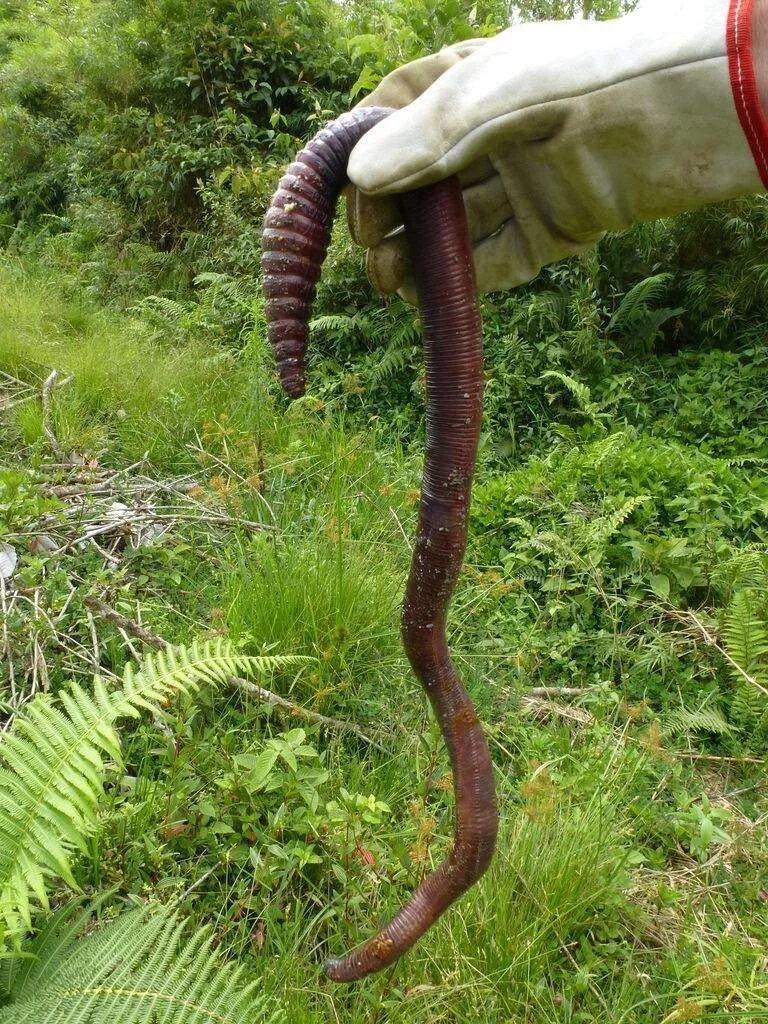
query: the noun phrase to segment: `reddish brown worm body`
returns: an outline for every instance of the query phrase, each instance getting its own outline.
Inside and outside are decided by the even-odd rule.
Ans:
[[[454,845],[445,861],[422,882],[408,902],[377,935],[340,959],[326,961],[325,972],[333,980],[351,983],[392,963],[434,923],[444,910],[478,880],[490,862],[496,842],[498,822],[492,764],[483,731],[472,703],[450,659],[446,638],[447,609],[465,553],[472,480],[482,419],[482,334],[468,229],[459,182],[455,177],[401,196],[402,210],[417,286],[423,330],[427,379],[427,440],[418,529],[402,613],[402,636],[407,656],[434,709],[451,758],[456,804]],[[346,181],[346,165],[351,150],[365,132],[390,112],[383,108],[362,108],[343,116],[323,130],[297,157],[280,183],[265,222],[263,268],[270,338],[284,387],[293,397],[303,393],[308,319],[314,291],[329,239],[336,200]]]

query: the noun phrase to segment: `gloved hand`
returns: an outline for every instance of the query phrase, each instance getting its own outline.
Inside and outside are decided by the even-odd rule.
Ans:
[[[396,70],[363,102],[403,108],[372,130],[353,150],[348,169],[353,186],[347,203],[352,238],[368,248],[368,271],[378,290],[414,296],[404,237],[391,233],[401,222],[393,195],[459,172],[472,235],[478,284],[481,291],[509,288],[532,279],[544,265],[592,246],[606,231],[761,190],[768,185],[768,123],[759,102],[752,61],[751,40],[753,0],[645,0],[633,13],[609,22],[575,21],[534,23],[512,27],[491,40],[470,40]]]

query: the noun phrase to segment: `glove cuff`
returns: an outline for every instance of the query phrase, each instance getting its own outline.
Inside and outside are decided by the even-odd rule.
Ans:
[[[763,184],[768,188],[768,120],[760,101],[754,62],[752,39],[752,18],[756,0],[730,0],[727,31],[727,45],[731,85],[738,117],[750,147]],[[763,72],[768,75],[768,68]]]

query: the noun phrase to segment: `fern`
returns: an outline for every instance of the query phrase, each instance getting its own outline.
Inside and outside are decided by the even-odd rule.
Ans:
[[[169,911],[159,906],[129,912],[82,938],[83,929],[90,923],[90,911],[75,913],[72,907],[56,913],[29,950],[32,955],[7,972],[6,1006],[0,1010],[0,1024],[113,1024],[240,1024],[241,1020],[269,1024],[277,1020],[276,1006],[257,994],[255,983],[245,981],[243,968],[231,965],[212,947],[210,929],[203,929],[184,940],[184,925]]]
[[[535,294],[529,299],[526,310],[527,318],[536,328],[543,330],[548,328],[557,331],[561,331],[564,324],[568,322],[568,294],[558,291],[548,291]]]
[[[749,547],[718,563],[713,569],[710,578],[712,587],[727,598],[731,598],[735,591],[744,589],[756,591],[768,591],[768,552],[758,547]]]
[[[406,303],[393,301],[385,306],[352,314],[326,314],[313,318],[309,325],[312,331],[346,340],[359,336],[372,350],[365,362],[372,367],[366,371],[370,385],[375,387],[385,382],[412,364],[418,352],[419,329],[418,321],[411,308]]]
[[[540,379],[555,379],[561,383],[575,398],[579,407],[583,411],[589,411],[594,405],[591,394],[590,388],[586,385],[565,374],[558,371],[551,370],[543,372]]]
[[[587,537],[589,546],[603,546],[634,513],[637,509],[652,499],[650,495],[638,495],[629,498],[613,511],[592,521],[588,526]]]
[[[291,659],[244,657],[221,640],[185,649],[168,649],[148,656],[140,672],[128,665],[121,689],[110,690],[102,678],[95,678],[92,694],[74,682],[55,699],[46,693],[33,700],[0,745],[0,926],[4,926],[7,937],[16,941],[25,928],[31,927],[31,898],[47,909],[46,879],[57,875],[76,888],[70,865],[72,852],[84,848],[86,838],[93,830],[102,793],[106,759],[121,761],[120,741],[113,724],[122,717],[136,717],[143,710],[157,711],[159,705],[174,694],[197,690],[201,684],[216,685],[234,674],[251,669],[264,670]]]
[[[669,713],[665,724],[667,729],[672,735],[676,735],[687,732],[706,732],[718,735],[725,735],[731,732],[732,728],[720,711],[715,708],[702,708],[695,710],[681,707]]]
[[[668,272],[646,278],[625,294],[609,322],[608,331],[629,333],[633,339],[647,347],[655,340],[662,326],[670,320],[684,313],[684,307],[670,307],[652,308],[653,304],[659,301],[672,275]]]
[[[750,743],[761,738],[768,729],[768,700],[754,687],[745,680],[741,679],[736,683],[731,703],[731,716],[734,722],[745,735]]]
[[[413,362],[418,350],[415,345],[404,345],[400,343],[394,343],[386,348],[371,371],[370,376],[371,385],[375,387],[390,379],[400,373]]]
[[[728,653],[741,670],[733,669],[734,691],[731,703],[731,717],[743,732],[755,739],[760,737],[768,725],[768,662],[768,625],[760,613],[760,594],[745,588],[735,594],[725,615],[722,631]],[[750,678],[745,678],[742,672]]]
[[[604,466],[608,466],[617,459],[620,452],[630,444],[631,438],[628,432],[619,431],[601,440],[594,443],[588,448],[590,463],[595,469],[600,469]]]
[[[370,382],[373,387],[379,386],[412,365],[419,352],[419,335],[418,322],[409,307],[392,305],[387,309],[389,322],[384,325],[378,340],[383,341],[385,337],[388,343],[381,354],[376,354],[375,364],[370,372]]]
[[[357,314],[353,315],[339,314],[324,314],[311,319],[309,326],[311,331],[323,334],[338,334],[345,337],[351,335],[361,327],[360,316]]]
[[[768,626],[759,613],[758,594],[747,589],[738,591],[734,596],[724,618],[722,632],[728,652],[732,658],[746,674],[756,679],[763,685],[768,684],[768,667],[764,660],[768,655]],[[740,674],[736,677],[740,680],[744,678]]]
[[[644,321],[651,311],[650,307],[661,298],[672,275],[668,272],[651,276],[641,281],[633,287],[624,295],[609,322],[608,327],[609,331],[626,329],[634,327],[640,322]]]

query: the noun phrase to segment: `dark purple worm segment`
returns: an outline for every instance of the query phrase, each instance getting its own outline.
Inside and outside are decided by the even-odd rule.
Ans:
[[[483,388],[482,333],[469,235],[459,179],[451,178],[400,197],[416,282],[423,328],[427,383],[427,439],[418,529],[402,614],[402,638],[412,668],[431,701],[451,758],[456,804],[454,844],[446,860],[422,882],[408,902],[378,934],[342,958],[326,961],[325,972],[334,981],[352,982],[392,964],[425,933],[446,909],[478,880],[490,863],[496,842],[498,817],[490,753],[476,711],[451,661],[446,640],[447,610],[465,554],[472,481],[482,420]],[[299,154],[281,182],[266,221],[264,266],[270,337],[288,394],[302,394],[309,305],[318,276],[321,245],[327,246],[335,202],[346,181],[346,162],[353,146],[366,131],[390,112],[383,108],[361,108],[330,124]],[[273,248],[279,235],[287,235],[293,248]],[[286,324],[296,319],[304,326],[290,334]],[[306,230],[306,252],[298,245]]]
[[[390,113],[388,108],[371,107],[357,109],[342,116],[321,130],[295,158],[280,181],[265,218],[262,264],[269,341],[274,352],[282,385],[289,396],[296,399],[305,393],[305,363],[311,307],[330,239],[338,196],[347,181],[346,169],[349,156],[355,145],[366,132]]]

